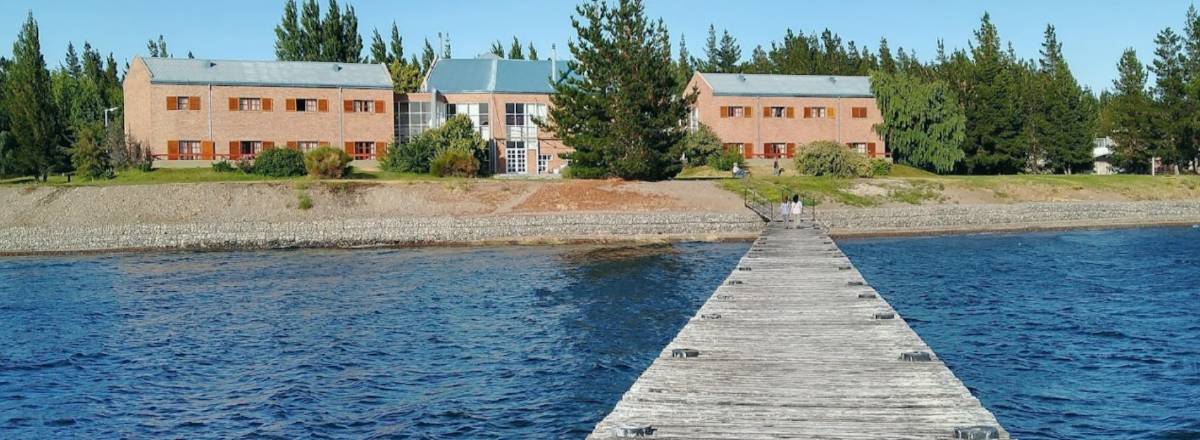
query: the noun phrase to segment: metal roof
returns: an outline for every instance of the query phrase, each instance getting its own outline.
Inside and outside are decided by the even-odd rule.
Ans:
[[[548,94],[553,92],[551,77],[554,69],[561,73],[567,69],[567,61],[531,60],[509,60],[488,57],[473,59],[441,59],[436,61],[426,79],[424,91],[428,92],[436,90],[441,93],[529,93]]]
[[[795,75],[716,73],[698,73],[712,88],[715,95],[736,96],[792,96],[815,97],[872,97],[869,77],[863,76]]]
[[[185,84],[294,87],[333,87],[379,89],[393,89],[393,84],[386,66],[379,64],[312,62],[214,60],[163,58],[141,58],[149,69],[151,82],[157,84]]]

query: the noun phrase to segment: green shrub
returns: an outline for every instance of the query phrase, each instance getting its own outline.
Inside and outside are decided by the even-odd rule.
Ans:
[[[244,173],[248,174],[252,174],[254,171],[254,162],[248,159],[242,159],[236,161],[236,168]]]
[[[343,177],[348,171],[348,165],[352,159],[349,154],[342,150],[329,147],[321,147],[307,153],[304,157],[304,163],[308,174],[314,177],[335,179]]]
[[[298,208],[302,210],[308,210],[312,208],[313,204],[312,200],[310,196],[307,192],[298,191]]]
[[[85,124],[78,132],[76,141],[71,153],[71,163],[74,167],[77,175],[86,179],[98,179],[115,177],[113,164],[108,153],[100,144],[101,128]]]
[[[687,133],[679,143],[672,147],[671,152],[671,157],[675,160],[679,160],[682,156],[686,156],[689,166],[702,166],[707,164],[708,158],[715,154],[721,153],[723,144],[722,140],[705,124],[700,124],[698,129]]]
[[[870,159],[871,176],[886,176],[891,174],[892,168],[892,163],[884,159],[877,158],[873,159]]]
[[[380,165],[383,170],[394,172],[423,173],[429,172],[429,166],[436,150],[433,134],[427,131],[413,138],[409,142],[401,144],[394,144],[389,147]]]
[[[842,177],[870,177],[872,172],[871,165],[865,157],[851,150],[847,146],[831,141],[817,141],[801,147],[795,160],[797,172],[804,175]]]
[[[732,170],[735,164],[739,166],[744,166],[744,159],[741,153],[737,150],[732,148],[723,152],[711,154],[707,159],[707,164],[712,168],[723,171],[728,171]]]
[[[306,171],[304,157],[303,153],[296,150],[284,148],[272,148],[264,151],[256,157],[254,164],[253,171],[256,174],[274,177],[288,177],[305,175]]]
[[[211,166],[213,171],[220,173],[232,172],[236,170],[233,164],[226,160],[220,160],[222,161],[214,162]]]
[[[437,177],[445,177],[449,176],[458,177],[475,177],[479,174],[480,161],[470,152],[454,148],[440,151],[433,159],[430,164],[430,172]]]

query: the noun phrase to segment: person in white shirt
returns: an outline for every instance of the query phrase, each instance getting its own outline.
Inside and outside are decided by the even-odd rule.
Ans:
[[[789,198],[785,194],[780,206],[780,212],[785,228],[790,228],[790,223],[791,203]]]
[[[791,209],[791,217],[795,223],[795,227],[798,228],[802,218],[803,210],[803,203],[798,195],[794,195],[792,200]]]

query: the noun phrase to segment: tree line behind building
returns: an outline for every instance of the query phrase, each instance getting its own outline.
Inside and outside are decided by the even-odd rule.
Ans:
[[[1112,88],[1098,93],[1080,85],[1069,69],[1054,27],[1047,24],[1041,49],[1036,59],[1019,56],[985,13],[968,49],[948,50],[940,40],[932,60],[922,62],[914,51],[892,50],[883,38],[875,49],[845,40],[828,29],[820,32],[786,31],[779,41],[752,49],[745,59],[735,36],[710,25],[701,58],[690,55],[683,35],[676,50],[663,22],[646,18],[641,0],[619,0],[609,3],[589,0],[578,6],[572,23],[577,35],[570,44],[572,76],[564,76],[556,86],[550,120],[542,123],[576,150],[571,159],[577,177],[667,178],[681,165],[672,154],[685,135],[679,124],[694,96],[684,87],[694,72],[817,75],[869,75],[885,121],[877,128],[898,162],[941,173],[993,174],[1086,172],[1093,164],[1093,138],[1108,136],[1115,141],[1112,163],[1126,172],[1148,173],[1154,157],[1166,166],[1195,171],[1200,141],[1200,19],[1194,7],[1187,10],[1181,34],[1168,27],[1158,34],[1153,59],[1147,68],[1130,48],[1120,58]],[[51,70],[42,56],[36,21],[30,12],[13,47],[12,59],[0,58],[0,176],[37,175],[73,170],[97,177],[122,167],[148,167],[149,157],[121,134],[121,74],[111,53],[103,61],[101,52],[85,41],[81,53],[69,42],[65,59]],[[388,66],[398,93],[415,91],[435,59],[451,57],[449,35],[439,35],[439,49],[426,38],[421,55],[406,56],[400,30],[394,22],[387,41],[376,28],[364,46],[354,8],[330,0],[324,12],[316,0],[287,0],[276,33],[274,48],[278,60],[382,63]],[[496,39],[489,53],[500,58],[538,59],[537,48],[514,37],[508,47]],[[164,37],[147,41],[148,56],[170,57]],[[662,101],[644,90],[659,90],[674,98]],[[612,33],[613,26],[627,26],[640,32]],[[656,111],[627,114],[620,109],[648,108]]]

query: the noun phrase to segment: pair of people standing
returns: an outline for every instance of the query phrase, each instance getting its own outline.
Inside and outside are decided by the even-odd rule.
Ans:
[[[798,195],[792,195],[791,198],[785,196],[780,206],[780,211],[785,228],[790,229],[798,227],[802,218],[803,210],[803,203]]]

